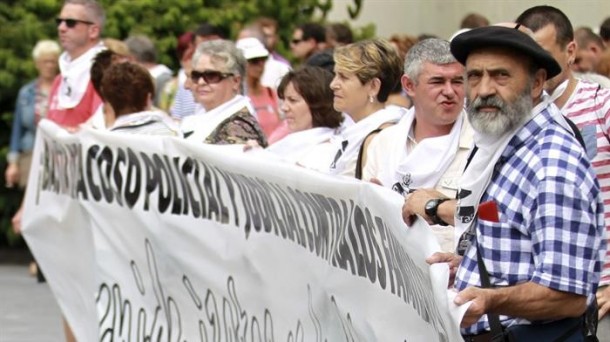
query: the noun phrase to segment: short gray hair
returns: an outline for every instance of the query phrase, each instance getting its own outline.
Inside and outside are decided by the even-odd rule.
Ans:
[[[134,56],[135,60],[141,63],[156,63],[157,57],[155,46],[151,39],[146,36],[142,35],[134,35],[136,36],[131,36],[124,41],[127,46],[131,55]]]
[[[450,51],[450,45],[448,41],[436,38],[430,38],[419,42],[412,47],[408,52],[405,58],[404,67],[404,74],[414,82],[416,82],[421,73],[424,63],[427,62],[434,64],[441,65],[456,63],[457,61]]]
[[[43,55],[48,54],[56,54],[58,58],[61,52],[61,49],[59,45],[56,41],[52,40],[39,40],[33,49],[32,54],[33,59],[36,60]]]
[[[192,61],[193,68],[195,67],[202,55],[209,55],[215,65],[219,65],[220,68],[225,70],[219,70],[241,77],[242,85],[245,78],[246,60],[241,50],[237,48],[232,41],[220,39],[215,39],[213,40],[205,41],[199,44],[196,49],[193,56]]]
[[[95,0],[64,0],[64,6],[67,4],[75,4],[85,6],[88,17],[88,19],[96,24],[100,27],[100,36],[103,31],[106,19],[105,11],[99,2]]]

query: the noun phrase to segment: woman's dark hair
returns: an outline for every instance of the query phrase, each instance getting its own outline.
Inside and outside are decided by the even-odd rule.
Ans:
[[[110,103],[117,117],[121,115],[139,112],[146,110],[148,105],[149,98],[155,94],[154,84],[150,74],[146,69],[136,64],[127,62],[112,65],[104,74],[101,84],[101,89],[104,100]]]
[[[338,128],[343,120],[342,114],[333,108],[333,92],[330,88],[330,84],[333,78],[331,73],[319,67],[309,66],[303,66],[299,68],[291,71],[283,77],[278,87],[278,95],[280,99],[284,99],[286,87],[291,83],[295,89],[303,98],[307,104],[312,115],[312,127],[323,127]]]

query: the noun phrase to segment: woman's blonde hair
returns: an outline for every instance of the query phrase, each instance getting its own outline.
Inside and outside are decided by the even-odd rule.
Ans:
[[[33,49],[32,54],[33,59],[36,60],[41,56],[47,54],[55,54],[59,56],[61,49],[59,45],[56,41],[52,40],[39,40]]]
[[[395,48],[385,39],[376,38],[358,42],[341,47],[336,48],[334,53],[335,67],[335,72],[346,72],[355,74],[362,84],[364,84],[376,78],[380,80],[381,86],[376,99],[381,102],[385,102],[392,90],[400,80],[402,73],[402,61]]]

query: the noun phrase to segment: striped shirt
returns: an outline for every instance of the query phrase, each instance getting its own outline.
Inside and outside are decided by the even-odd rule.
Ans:
[[[197,105],[190,90],[184,88],[184,83],[186,79],[186,76],[183,70],[181,70],[178,75],[178,81],[177,88],[175,93],[174,98],[169,111],[172,116],[177,119],[182,119],[183,117],[195,114]]]
[[[468,248],[456,275],[455,287],[460,291],[470,286],[480,286],[480,276],[476,252],[478,248],[487,269],[492,287],[512,286],[529,281],[551,289],[586,296],[589,302],[593,301],[602,261],[599,251],[605,248],[602,204],[599,186],[589,161],[579,144],[569,132],[554,121],[546,109],[527,123],[511,140],[501,155],[497,169],[480,202],[494,200],[498,207],[499,222],[488,221],[480,218],[476,220],[476,243]],[[462,330],[462,334],[478,334],[489,329],[486,314],[476,324]],[[530,323],[520,318],[499,316],[503,326]]]
[[[610,121],[610,89],[606,89],[595,83],[591,83],[584,81],[579,81],[574,91],[562,109],[562,113],[569,118],[578,126],[582,133],[585,141],[590,140],[594,144],[587,144],[588,152],[591,146],[596,152],[592,160],[593,167],[601,187],[601,194],[604,205],[605,216],[606,238],[610,238]],[[600,285],[610,285],[610,251],[606,251],[606,255],[601,278]]]

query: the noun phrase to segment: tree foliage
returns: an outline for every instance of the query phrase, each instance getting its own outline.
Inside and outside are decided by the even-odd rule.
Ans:
[[[107,19],[103,36],[122,40],[133,34],[145,34],[155,41],[160,62],[176,69],[179,65],[174,53],[177,37],[187,31],[195,29],[200,23],[207,22],[223,27],[234,37],[240,28],[260,16],[275,18],[279,24],[280,43],[279,50],[285,53],[294,27],[308,21],[323,22],[332,7],[332,0],[138,0],[98,0],[105,8]],[[5,156],[8,149],[12,113],[19,88],[35,77],[36,73],[31,55],[32,48],[39,39],[57,39],[57,30],[54,20],[60,12],[64,0],[1,0],[0,5],[0,87],[0,171],[5,171]],[[19,204],[20,193],[4,188],[4,177],[1,177],[0,188],[0,245],[4,244],[8,236],[9,245],[16,240],[12,234],[5,235],[1,232],[10,232],[10,217]],[[356,32],[357,37],[374,35],[374,28],[370,25]],[[359,12],[362,0],[354,0],[354,4],[349,6],[350,14]]]

